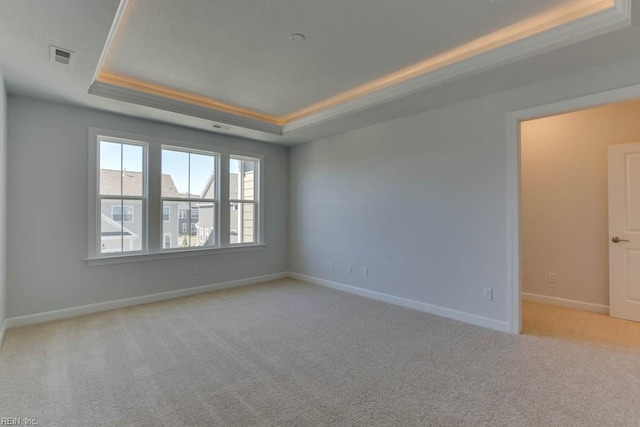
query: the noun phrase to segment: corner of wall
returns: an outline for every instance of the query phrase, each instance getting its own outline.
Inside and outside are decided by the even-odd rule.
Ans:
[[[7,276],[6,271],[6,242],[7,220],[6,198],[7,190],[7,176],[6,167],[7,161],[6,157],[7,151],[7,97],[3,79],[2,70],[0,70],[0,348],[1,348],[5,333],[6,327]]]

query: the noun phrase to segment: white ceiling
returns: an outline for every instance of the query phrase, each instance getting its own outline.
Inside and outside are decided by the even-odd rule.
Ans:
[[[492,31],[567,1],[555,0],[500,0],[494,1],[442,0],[435,1],[401,0],[360,0],[352,2],[333,0],[300,0],[210,1],[130,0],[132,7],[123,20],[106,66],[109,70],[274,114],[284,114]],[[1,0],[0,5],[0,64],[9,92],[187,126],[211,131],[211,121],[87,94],[119,4],[119,0]],[[282,136],[238,128],[222,132],[276,143],[289,144],[304,142],[380,121],[509,88],[639,53],[640,28],[635,19],[631,27],[527,59],[520,60],[414,92],[410,95],[288,132]],[[49,44],[71,49],[77,53],[75,66],[67,67],[49,61]],[[306,41],[296,44],[287,38],[290,32],[303,32],[308,36]]]
[[[131,0],[110,51],[104,70],[193,93],[278,116],[287,114],[349,89],[413,64],[555,7],[580,3],[582,0],[511,0],[502,2],[458,0],[350,0],[216,0],[192,0],[187,2],[171,0]],[[291,41],[288,34],[297,32],[306,34],[306,41]]]

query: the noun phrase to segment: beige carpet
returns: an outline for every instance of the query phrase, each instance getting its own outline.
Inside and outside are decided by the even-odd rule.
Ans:
[[[9,330],[0,353],[0,416],[35,417],[39,425],[92,426],[136,425],[261,426],[351,425],[510,426],[638,425],[640,421],[640,351],[611,345],[533,336],[512,336],[292,280],[280,281]]]
[[[569,340],[588,342],[599,344],[607,344],[640,350],[640,323],[611,317],[606,315],[550,305],[523,301],[523,334],[545,337],[554,337]]]

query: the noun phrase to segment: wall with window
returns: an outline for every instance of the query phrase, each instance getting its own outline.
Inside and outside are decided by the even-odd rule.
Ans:
[[[290,270],[295,272],[504,322],[508,315],[508,181],[507,116],[508,112],[640,83],[640,56],[511,90],[397,119],[292,148],[290,159],[290,193],[291,217]],[[494,299],[490,301],[482,299],[483,287],[494,288]],[[362,274],[362,267],[368,267],[368,277]],[[352,265],[352,274],[348,273],[346,265]]]
[[[1,69],[0,71],[0,346],[2,343],[2,333],[6,316],[7,298],[6,300],[7,256],[7,190],[7,124],[6,93]]]
[[[283,272],[287,270],[288,162],[287,148],[102,112],[52,103],[23,97],[10,96],[8,108],[9,133],[8,144],[10,163],[8,168],[10,192],[8,198],[10,229],[8,234],[9,254],[8,287],[9,317],[13,317],[90,304]],[[167,139],[202,146],[263,155],[264,179],[264,249],[238,253],[226,253],[120,264],[89,266],[85,260],[87,254],[89,170],[88,165],[89,127]],[[193,224],[204,213],[190,210],[187,202],[167,199],[168,214],[166,223],[163,211],[158,210],[158,246],[168,243],[174,246],[182,244],[185,237],[199,242],[201,232],[204,240],[213,236],[213,224],[182,233],[182,223]],[[116,231],[120,213],[105,205],[105,231],[115,215]],[[123,222],[135,235],[138,212],[134,205],[131,222]],[[251,206],[251,201],[239,200],[234,203]],[[193,265],[198,265],[198,274],[193,274]],[[136,204],[129,200],[124,204]]]

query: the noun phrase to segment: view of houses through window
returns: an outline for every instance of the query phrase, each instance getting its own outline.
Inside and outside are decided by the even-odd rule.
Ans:
[[[136,144],[106,141],[100,141],[100,153],[99,197],[100,201],[100,249],[101,253],[136,251],[143,250],[143,234],[145,214],[143,201],[145,197],[144,190],[144,146]]]
[[[161,189],[161,231],[149,230],[161,236],[161,249],[175,249],[218,246],[219,195],[218,191],[219,169],[219,154],[163,145],[161,149],[161,172],[159,178]],[[133,252],[145,252],[145,235],[148,205],[145,184],[147,180],[145,167],[146,146],[141,143],[105,139],[99,141],[99,156],[100,242],[100,253]],[[258,159],[231,155],[227,156],[229,171],[229,192],[228,197],[229,217],[229,245],[257,243],[257,226],[256,173],[259,163]],[[158,182],[156,178],[148,182]]]
[[[216,181],[216,168],[217,158],[215,154],[191,151],[170,147],[162,147],[162,194],[163,212],[168,212],[168,218],[175,218],[163,224],[163,234],[172,236],[168,247],[165,243],[164,248],[184,248],[216,245],[217,198]]]
[[[231,156],[230,161],[229,193],[230,209],[230,243],[234,244],[241,243],[254,243],[256,231],[255,215],[256,209],[254,193],[255,187],[255,183],[256,159],[253,159]]]

